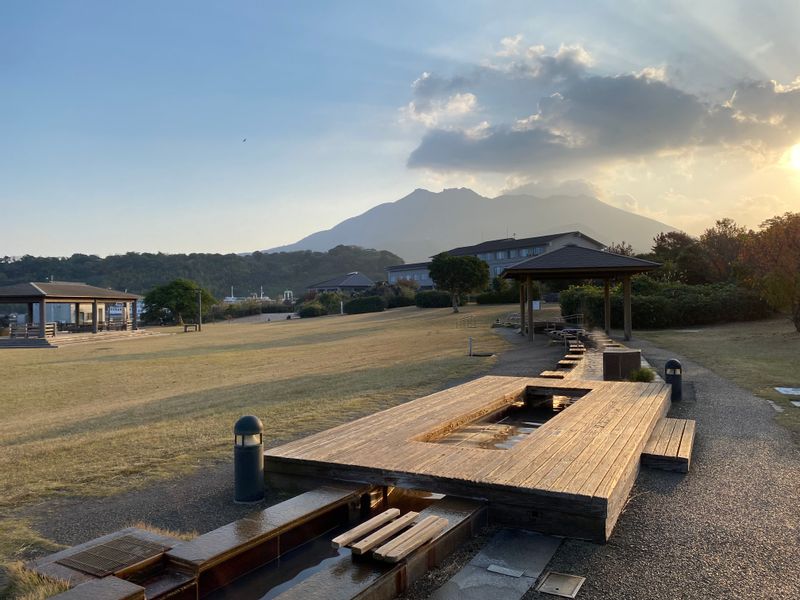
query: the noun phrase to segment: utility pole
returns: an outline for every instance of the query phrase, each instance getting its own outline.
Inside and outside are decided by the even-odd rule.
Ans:
[[[197,288],[198,300],[198,332],[202,332],[202,288]]]

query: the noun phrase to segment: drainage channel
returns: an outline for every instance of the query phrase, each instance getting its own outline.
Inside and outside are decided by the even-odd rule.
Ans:
[[[320,577],[326,581],[337,580],[336,589],[346,589],[354,582],[365,582],[381,577],[392,569],[391,565],[374,561],[367,556],[355,556],[348,547],[333,548],[331,542],[334,537],[347,531],[388,508],[396,508],[403,513],[413,510],[421,513],[443,499],[443,495],[397,488],[391,488],[373,499],[368,513],[331,529],[231,582],[227,585],[201,597],[210,600],[269,600],[284,595],[295,596],[290,591],[309,579]]]

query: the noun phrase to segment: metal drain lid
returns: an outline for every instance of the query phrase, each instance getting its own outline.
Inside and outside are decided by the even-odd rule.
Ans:
[[[584,577],[566,574],[551,571],[546,573],[538,587],[537,590],[543,593],[566,598],[575,598],[578,592],[585,581]]]
[[[59,564],[98,577],[104,577],[141,562],[157,557],[165,552],[169,547],[130,535],[125,535],[91,547],[56,561]]]

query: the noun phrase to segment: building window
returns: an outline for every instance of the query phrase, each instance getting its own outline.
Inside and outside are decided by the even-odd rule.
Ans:
[[[516,249],[512,249],[510,250],[509,251],[509,258],[516,258],[518,255],[518,250]]]
[[[503,271],[503,267],[501,266],[497,266],[495,267],[494,268],[494,272],[495,276],[499,276],[502,272]]]
[[[544,252],[544,248],[542,246],[538,246],[533,249],[534,256],[535,255],[539,255],[543,253]]]
[[[505,258],[506,258],[506,251],[497,251],[496,254],[496,259],[501,260]]]

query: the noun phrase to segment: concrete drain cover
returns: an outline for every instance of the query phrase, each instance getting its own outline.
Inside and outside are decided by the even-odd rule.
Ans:
[[[578,592],[585,581],[585,578],[577,576],[554,572],[550,571],[545,575],[537,590],[544,593],[556,596],[568,598],[575,598]]]
[[[169,547],[144,540],[131,535],[125,535],[94,546],[70,556],[61,559],[55,562],[68,567],[98,577],[104,577],[125,568],[149,559],[154,558],[166,551]]]

